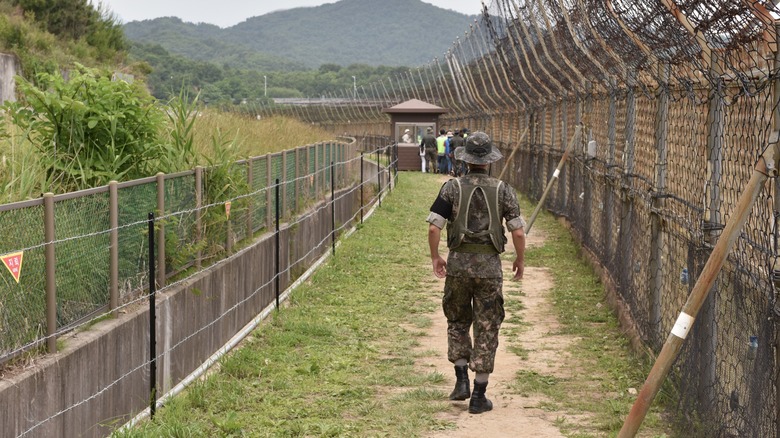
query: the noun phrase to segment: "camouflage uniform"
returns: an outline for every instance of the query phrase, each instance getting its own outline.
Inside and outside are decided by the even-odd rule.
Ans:
[[[455,176],[462,176],[465,172],[466,164],[461,160],[456,160],[454,156],[454,152],[457,148],[465,145],[465,139],[457,133],[450,140],[450,146],[451,156],[453,171]]]
[[[448,360],[454,363],[457,359],[467,359],[472,370],[478,373],[493,373],[495,355],[498,344],[498,332],[504,317],[502,287],[503,281],[499,248],[485,253],[462,252],[455,248],[451,248],[447,260],[447,274],[444,288],[443,309],[448,321]],[[460,191],[463,184],[481,186],[497,186],[498,180],[487,175],[487,171],[476,169],[460,178],[461,184],[452,179],[444,183],[426,221],[441,229],[455,221],[460,210]],[[514,189],[502,182],[498,187],[498,211],[510,232],[525,226]],[[476,190],[472,196],[467,224],[469,230],[486,230],[490,227],[489,210],[484,191]],[[476,244],[491,248],[495,246],[489,236],[471,237],[467,235],[463,239],[463,244]],[[500,251],[505,242],[502,225]],[[469,331],[473,325],[474,338],[473,347]],[[447,242],[452,243],[449,235]]]

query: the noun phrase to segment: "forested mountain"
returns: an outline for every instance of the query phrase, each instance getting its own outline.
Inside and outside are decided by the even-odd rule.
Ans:
[[[418,0],[342,0],[332,4],[279,11],[251,18],[234,26],[223,29],[213,25],[186,23],[174,17],[131,22],[124,25],[125,34],[130,41],[158,44],[170,52],[188,58],[242,69],[288,71],[300,66],[316,68],[323,64],[349,65],[354,64],[397,66],[405,65],[412,66],[421,65],[441,56],[466,29],[474,17],[439,8]]]

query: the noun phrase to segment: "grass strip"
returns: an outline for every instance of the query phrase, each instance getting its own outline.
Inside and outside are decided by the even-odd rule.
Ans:
[[[439,372],[422,373],[415,368],[417,339],[431,325],[428,315],[441,309],[425,295],[431,281],[424,219],[441,183],[430,174],[400,173],[398,186],[357,233],[342,242],[336,253],[314,276],[291,295],[290,302],[220,363],[220,370],[190,386],[184,393],[159,410],[155,418],[129,431],[115,432],[116,437],[256,436],[260,437],[351,436],[413,437],[455,426],[437,417],[437,413],[451,409],[445,393],[430,388],[445,379]],[[573,378],[565,379],[525,372],[518,373],[514,389],[520,393],[544,394],[549,400],[548,408],[573,413],[555,423],[568,437],[614,436],[633,401],[626,389],[640,386],[650,366],[631,354],[610,310],[604,305],[603,288],[581,257],[569,234],[548,214],[541,214],[537,224],[548,236],[544,246],[527,250],[526,265],[549,267],[555,279],[553,300],[564,331],[579,338],[572,347]],[[642,436],[665,436],[655,407],[640,432]],[[501,333],[512,344],[530,326]],[[522,210],[528,214],[534,206],[521,198]],[[519,348],[516,352],[522,361],[528,353]]]
[[[569,355],[561,356],[571,372],[569,377],[563,378],[526,371],[518,372],[514,389],[520,393],[545,395],[550,402],[545,408],[552,410],[562,410],[572,415],[568,418],[559,418],[556,424],[566,436],[574,438],[616,436],[636,397],[633,392],[640,389],[652,365],[645,357],[634,354],[621,330],[612,309],[607,304],[603,285],[583,256],[580,245],[574,241],[570,233],[550,214],[546,212],[540,215],[534,227],[545,233],[545,242],[543,246],[529,248],[526,252],[525,265],[548,268],[554,279],[554,286],[550,298],[561,326],[559,333],[572,336],[576,339],[569,348]],[[659,398],[663,403],[656,403],[646,417],[639,435],[645,437],[661,437],[674,436],[663,418],[663,404],[668,398],[668,384]],[[521,209],[527,213],[536,206],[521,197]]]

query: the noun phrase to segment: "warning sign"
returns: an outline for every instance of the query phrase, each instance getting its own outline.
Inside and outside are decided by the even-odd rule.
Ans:
[[[231,202],[229,201],[225,203],[225,211],[227,219],[229,219],[230,218]]]
[[[0,258],[4,264],[16,281],[18,284],[19,282],[22,265],[23,257],[23,252],[16,252],[0,256]]]

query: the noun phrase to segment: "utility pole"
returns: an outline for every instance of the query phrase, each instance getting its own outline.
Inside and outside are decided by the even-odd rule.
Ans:
[[[357,77],[353,75],[352,77],[353,79],[353,98],[356,98],[357,96],[356,78]]]
[[[264,75],[264,97],[267,97],[267,76]]]

